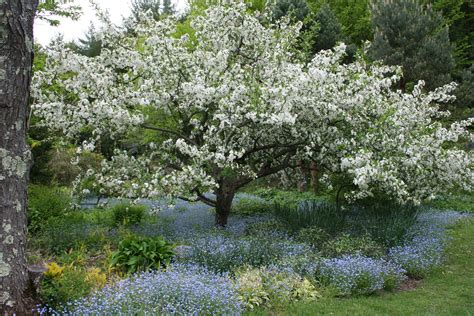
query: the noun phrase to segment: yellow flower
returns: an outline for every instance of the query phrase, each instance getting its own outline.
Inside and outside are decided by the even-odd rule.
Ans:
[[[96,288],[100,288],[104,287],[107,281],[107,277],[105,273],[104,273],[98,268],[90,268],[87,272],[85,280]]]
[[[45,265],[47,269],[46,273],[45,271],[45,276],[51,278],[55,278],[61,276],[63,272],[64,268],[64,267],[59,266],[57,263],[53,262],[52,262]]]

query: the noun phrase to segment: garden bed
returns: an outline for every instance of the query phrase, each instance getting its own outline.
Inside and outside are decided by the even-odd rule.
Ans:
[[[159,213],[143,214],[147,218],[127,225],[114,225],[113,221],[117,206],[109,210],[80,211],[84,214],[81,220],[76,220],[64,234],[73,234],[67,255],[60,249],[53,248],[50,261],[56,261],[67,270],[83,271],[83,278],[90,280],[105,278],[105,282],[88,287],[86,296],[69,299],[63,295],[50,295],[49,306],[40,306],[41,313],[66,312],[73,314],[101,313],[216,314],[241,314],[247,311],[266,309],[284,309],[296,302],[311,302],[333,297],[357,297],[411,288],[432,271],[440,267],[443,261],[447,239],[446,228],[467,217],[466,213],[451,211],[441,211],[430,208],[397,209],[392,206],[375,210],[379,206],[341,210],[326,202],[314,201],[281,209],[262,199],[247,195],[238,198],[234,208],[235,213],[225,230],[213,228],[213,211],[201,203],[180,202],[172,208],[163,203]],[[131,234],[141,242],[163,237],[170,246],[179,245],[176,256],[154,267],[158,271],[133,273],[121,272],[111,264],[112,253],[124,238],[130,238]],[[50,278],[50,290],[64,291],[65,285],[51,286],[58,280],[72,277],[61,271]],[[74,235],[75,226],[91,228],[83,231],[81,236]],[[39,236],[39,240],[53,237],[50,232]],[[90,236],[101,230],[100,238]],[[104,249],[111,249],[104,255],[100,256]]]

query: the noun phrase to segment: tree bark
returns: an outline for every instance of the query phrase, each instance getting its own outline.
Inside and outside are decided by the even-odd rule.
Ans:
[[[31,77],[33,53],[33,23],[38,0],[0,0],[0,173],[0,300],[1,315],[16,313],[18,315],[31,314],[31,302],[27,293],[29,282],[26,255],[26,223],[28,174],[30,163],[30,152],[27,145],[26,139],[28,115],[28,102]]]
[[[317,194],[318,192],[318,166],[316,162],[314,161],[313,160],[310,164],[311,182],[311,186],[314,194]]]
[[[228,221],[228,217],[230,213],[232,202],[236,192],[236,187],[230,183],[228,183],[225,181],[220,181],[219,188],[215,191],[216,197],[216,206],[215,225],[218,227],[225,227]]]

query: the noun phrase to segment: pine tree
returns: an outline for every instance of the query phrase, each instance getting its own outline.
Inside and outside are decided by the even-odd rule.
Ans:
[[[140,15],[150,10],[155,20],[159,20],[161,16],[162,12],[161,5],[161,0],[132,0],[132,13],[133,17],[136,21],[140,19]]]
[[[316,53],[322,50],[333,48],[337,42],[342,41],[342,29],[340,24],[338,21],[336,16],[328,4],[324,4],[320,9],[316,15],[316,20],[319,24],[319,28],[315,42],[313,48],[313,53]]]
[[[97,33],[93,24],[91,24],[88,30],[85,34],[85,38],[79,40],[79,45],[73,44],[71,45],[74,50],[82,55],[90,57],[94,57],[100,55],[102,48],[102,41],[98,38]]]
[[[305,0],[278,0],[273,4],[272,12],[273,18],[277,20],[285,16],[289,15],[293,19],[297,21],[303,21],[307,17],[310,12],[309,8]]]
[[[162,14],[169,15],[171,15],[175,13],[175,8],[171,1],[172,0],[163,0],[163,3]]]
[[[378,0],[372,4],[372,23],[374,31],[374,39],[368,55],[375,60],[381,60],[390,65],[402,65],[404,73],[404,77],[400,84],[400,88],[406,88],[407,83],[413,83],[420,79],[425,80],[427,89],[433,89],[451,81],[450,74],[454,66],[454,60],[452,54],[452,46],[449,39],[449,32],[441,15],[437,13],[429,6],[423,7],[415,0]]]

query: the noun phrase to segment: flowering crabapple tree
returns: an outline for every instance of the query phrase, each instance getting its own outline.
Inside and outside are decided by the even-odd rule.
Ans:
[[[400,68],[366,63],[362,57],[352,64],[340,64],[346,49],[342,43],[331,51],[320,51],[308,65],[298,61],[293,45],[299,31],[300,24],[290,24],[284,19],[275,24],[263,23],[264,14],[247,14],[245,4],[234,3],[212,6],[202,16],[192,17],[193,35],[178,36],[176,30],[177,23],[172,16],[163,20],[141,19],[134,27],[136,36],[132,36],[109,23],[102,32],[104,48],[100,56],[90,58],[78,55],[59,43],[49,49],[49,58],[45,71],[36,73],[34,80],[34,110],[44,124],[73,138],[86,128],[91,131],[91,137],[82,145],[81,150],[94,150],[95,142],[104,132],[121,139],[131,132],[152,134],[156,141],[147,142],[146,150],[134,155],[118,150],[112,158],[103,161],[100,170],[88,170],[84,176],[92,180],[102,193],[131,198],[169,196],[201,201],[216,208],[216,225],[226,225],[232,201],[237,190],[252,181],[292,167],[296,159],[312,159],[328,173],[339,173],[349,179],[352,188],[345,193],[346,198],[363,198],[382,191],[401,202],[418,202],[450,189],[473,189],[473,155],[452,145],[464,138],[473,138],[466,128],[473,120],[458,122],[444,128],[437,118],[448,115],[439,111],[437,103],[452,101],[453,83],[428,93],[423,93],[423,82],[419,82],[411,94],[391,89],[401,76]],[[46,88],[55,84],[55,90]]]

